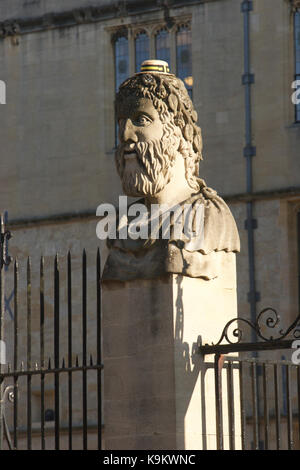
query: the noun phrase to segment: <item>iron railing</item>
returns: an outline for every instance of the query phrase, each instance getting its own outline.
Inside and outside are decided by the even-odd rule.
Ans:
[[[217,446],[219,450],[227,449],[232,450],[300,450],[300,366],[284,360],[271,361],[257,358],[242,359],[230,356],[216,355],[214,364],[215,378],[216,416]],[[260,380],[260,393],[257,394],[258,377]],[[234,384],[239,388],[237,394]]]
[[[255,357],[243,359],[226,355],[236,353],[249,353],[256,355],[260,352],[287,350],[292,351],[293,343],[299,341],[300,335],[300,313],[287,329],[280,327],[280,317],[274,308],[264,308],[254,322],[244,318],[235,318],[226,323],[218,341],[214,344],[199,344],[199,353],[204,356],[214,354],[216,421],[216,437],[218,449],[224,449],[224,413],[228,419],[229,449],[235,449],[235,413],[239,413],[241,417],[240,427],[241,431],[241,449],[300,449],[300,366],[289,361],[268,361]],[[234,404],[233,370],[237,370],[239,387],[238,405]],[[243,339],[246,337],[245,327],[256,334],[258,340],[254,342],[247,342]],[[227,409],[224,411],[224,394],[225,390],[227,395]],[[222,378],[225,369],[227,376],[227,389]],[[294,442],[294,428],[297,428],[297,443]],[[272,420],[274,429],[270,433],[270,420]],[[281,439],[284,432],[285,440]],[[263,433],[264,439],[259,439]],[[248,373],[244,372],[248,366]],[[263,412],[260,405],[263,404]]]
[[[0,447],[11,449],[102,449],[102,403],[101,312],[101,263],[99,249],[96,255],[96,263],[88,264],[86,250],[77,258],[69,252],[65,256],[55,254],[53,261],[47,257],[47,266],[43,255],[35,265],[29,256],[25,267],[16,257],[5,274],[9,282],[4,289],[4,272],[10,261],[7,252],[7,241],[10,236],[1,217],[1,254],[0,285],[1,311],[0,340],[6,339],[9,362],[0,365],[0,430],[1,436]],[[285,329],[280,328],[280,317],[274,309],[263,309],[255,322],[240,318],[235,318],[226,324],[218,342],[210,345],[199,345],[199,354],[215,354],[214,362],[206,365],[214,370],[215,384],[216,448],[243,449],[295,449],[300,447],[300,366],[286,361],[266,361],[255,357],[244,359],[227,355],[238,352],[281,350],[289,348],[299,336],[299,316]],[[11,319],[5,318],[5,293],[11,284],[13,304],[9,310]],[[260,341],[249,343],[244,341],[245,336],[242,326],[252,329]],[[239,418],[240,439],[236,434]],[[237,327],[231,330],[237,321]],[[238,381],[238,396],[236,385]]]
[[[5,296],[4,271],[4,267],[7,267],[10,263],[10,258],[7,252],[7,243],[11,236],[10,232],[6,230],[5,225],[4,215],[0,213],[0,346],[1,350],[0,357],[0,377],[2,372],[5,361],[6,352],[3,346],[4,344],[4,328]],[[3,430],[6,429],[5,424],[5,417],[4,410],[6,394],[4,388],[3,380],[0,378],[0,449],[2,448],[3,436]]]
[[[10,361],[1,365],[0,376],[1,397],[0,448],[19,449],[75,449],[102,448],[102,412],[101,408],[102,376],[101,347],[101,297],[100,275],[101,264],[99,248],[96,255],[96,264],[93,268],[95,276],[93,285],[95,289],[93,300],[93,306],[88,308],[88,272],[86,251],[83,250],[81,262],[81,299],[75,302],[73,298],[74,291],[72,257],[69,251],[66,257],[55,255],[53,266],[53,280],[49,280],[45,273],[45,261],[43,255],[40,259],[39,272],[33,271],[31,258],[27,257],[25,281],[20,274],[19,260],[15,259],[13,265],[13,290],[14,308],[9,331],[3,331],[5,305],[4,304],[4,270],[1,269],[1,339],[6,341]],[[5,230],[2,222],[1,242],[2,254],[4,249]],[[38,286],[34,285],[32,278],[39,278]],[[62,264],[66,263],[63,270],[64,283],[61,278]],[[3,265],[8,261],[2,255]],[[33,298],[33,289],[39,293]],[[93,442],[88,444],[92,432]],[[78,430],[82,435],[78,440]],[[65,354],[61,353],[63,344]],[[92,335],[93,341],[87,341]],[[6,436],[6,447],[4,442]]]
[[[286,349],[291,348],[294,341],[300,338],[300,312],[296,317],[292,323],[286,328],[280,327],[280,317],[275,309],[268,307],[261,311],[254,322],[245,318],[237,317],[232,319],[225,325],[218,341],[213,344],[200,344],[199,348],[199,352],[204,355],[211,354],[225,354],[237,352],[248,352]],[[245,343],[244,338],[246,336],[245,327],[251,332],[254,332],[259,341]],[[232,330],[229,329],[236,324],[236,327]]]

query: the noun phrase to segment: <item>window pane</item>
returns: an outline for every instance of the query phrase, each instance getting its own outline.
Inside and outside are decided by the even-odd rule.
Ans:
[[[295,14],[295,47],[296,65],[296,74],[300,74],[300,11],[297,11]]]
[[[156,54],[156,59],[167,61],[169,65],[170,63],[170,51],[169,38],[169,34],[167,30],[163,29],[156,34],[155,40]]]
[[[116,91],[120,85],[128,76],[129,64],[128,66],[129,59],[128,61],[129,54],[128,45],[128,41],[127,37],[123,36],[118,38],[115,42],[115,79]]]
[[[294,18],[295,20],[294,26],[295,36],[295,78],[296,80],[300,80],[300,11],[296,11]],[[300,122],[300,104],[296,104],[295,107],[295,118],[297,122]],[[300,96],[300,95],[299,91],[297,97],[298,96]],[[298,87],[298,91],[300,88],[300,87]]]
[[[186,26],[183,26],[178,29],[176,36],[176,44],[177,66],[177,76],[183,80],[191,98],[192,98],[192,88],[193,84],[192,69],[192,52],[191,47],[192,43],[191,38],[191,32],[190,28]]]
[[[115,87],[117,91],[122,82],[128,78],[129,68],[129,55],[128,40],[126,36],[121,36],[116,39],[115,44]],[[118,144],[118,125],[115,121],[115,146],[119,145]]]
[[[149,38],[145,32],[140,32],[142,33],[139,33],[135,40],[135,56],[136,72],[139,72],[141,68],[141,65],[143,61],[149,59]]]

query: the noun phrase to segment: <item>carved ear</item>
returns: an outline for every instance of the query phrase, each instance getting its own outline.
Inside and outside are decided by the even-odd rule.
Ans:
[[[178,108],[178,99],[175,94],[173,94],[171,93],[168,98],[168,102],[171,109],[175,114]]]

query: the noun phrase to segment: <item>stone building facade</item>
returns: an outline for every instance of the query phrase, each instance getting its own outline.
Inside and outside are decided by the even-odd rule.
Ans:
[[[2,0],[0,7],[0,79],[6,83],[6,105],[0,105],[1,170],[0,175],[0,209],[8,211],[9,225],[14,236],[9,245],[10,255],[18,258],[25,277],[25,260],[28,255],[32,255],[33,277],[38,282],[39,255],[44,255],[49,267],[56,252],[64,256],[68,250],[72,251],[78,276],[74,275],[75,291],[80,287],[80,258],[83,247],[87,250],[92,280],[97,247],[101,245],[104,261],[106,248],[96,237],[96,209],[99,204],[109,202],[116,204],[122,191],[114,165],[114,151],[116,140],[113,103],[116,87],[121,79],[135,72],[137,61],[158,55],[158,35],[162,34],[159,58],[168,58],[171,70],[178,74],[182,73],[197,110],[204,143],[201,177],[225,199],[234,214],[241,240],[241,252],[237,257],[238,301],[240,315],[249,319],[269,305],[279,312],[286,327],[299,313],[300,227],[300,107],[292,102],[292,84],[300,75],[300,6],[298,0],[255,0],[251,2],[234,0],[145,0],[141,1],[87,0]],[[249,10],[249,39],[248,50],[245,37],[245,10]],[[13,299],[7,309],[6,327],[9,336],[12,323],[8,308],[13,312]],[[12,273],[7,272],[7,298],[10,297]],[[89,298],[92,306],[95,299],[95,288],[89,285]],[[38,334],[38,309],[32,329]],[[74,354],[80,354],[80,346],[75,339]],[[25,291],[25,283],[21,284],[21,298]],[[250,53],[247,71],[247,49]],[[224,325],[219,324],[220,334]]]

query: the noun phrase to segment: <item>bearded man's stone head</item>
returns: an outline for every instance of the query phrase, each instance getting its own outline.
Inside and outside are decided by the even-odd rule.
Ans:
[[[174,75],[168,73],[148,72],[141,72],[128,79],[122,84],[116,97],[116,113],[119,130],[119,144],[116,151],[116,164],[125,194],[136,197],[143,196],[152,196],[160,192],[172,180],[174,163],[179,156],[184,159],[185,178],[192,192],[198,192],[201,188],[203,181],[198,177],[199,163],[202,158],[202,148],[201,129],[196,125],[197,115],[183,82]]]

